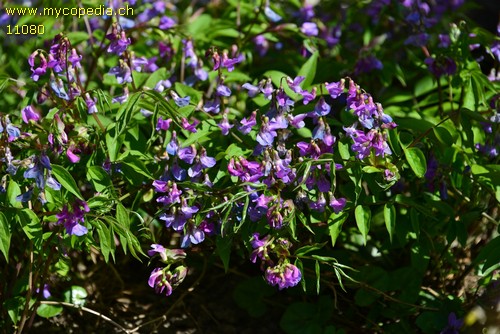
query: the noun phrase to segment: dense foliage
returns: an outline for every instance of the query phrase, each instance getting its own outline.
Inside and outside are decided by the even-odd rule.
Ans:
[[[212,279],[202,275],[208,265],[221,264],[226,271],[237,268],[244,259],[260,269],[263,278],[240,283],[250,294],[235,293],[236,302],[256,318],[266,313],[265,296],[288,293],[291,301],[279,322],[285,333],[342,333],[355,331],[397,333],[456,333],[461,329],[487,327],[499,299],[496,278],[500,262],[500,238],[498,234],[500,119],[500,34],[479,28],[463,14],[475,4],[458,1],[382,0],[357,2],[245,1],[108,1],[105,8],[130,8],[125,15],[63,16],[9,15],[11,8],[48,8],[48,2],[27,1],[24,7],[6,4],[0,12],[2,46],[0,56],[0,200],[1,328],[19,333],[30,328],[35,316],[50,318],[63,312],[63,306],[91,309],[86,299],[89,292],[77,284],[77,262],[83,258],[110,264],[129,255],[150,266],[151,276],[142,278],[160,298],[175,298],[187,278]],[[102,8],[100,1],[49,1],[51,8]],[[16,35],[13,26],[44,26],[44,34]],[[270,292],[261,285],[262,280],[277,288]]]

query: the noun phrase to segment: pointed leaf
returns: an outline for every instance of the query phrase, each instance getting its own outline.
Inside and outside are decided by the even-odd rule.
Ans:
[[[8,255],[10,246],[11,234],[9,226],[7,219],[4,214],[0,212],[0,250],[4,255],[8,264],[9,260],[9,256]]]
[[[358,205],[355,210],[355,218],[357,225],[357,226],[363,237],[364,243],[366,246],[367,237],[370,227],[371,215],[371,211],[369,207]]]
[[[337,239],[340,234],[342,230],[342,226],[348,217],[349,216],[347,212],[341,212],[337,214],[333,213],[331,214],[328,220],[329,231],[331,238],[332,243],[332,247],[334,247]]]
[[[385,223],[387,230],[388,231],[391,243],[392,243],[393,235],[395,230],[396,216],[396,211],[394,205],[391,203],[387,203],[384,207],[384,215]]]
[[[54,164],[52,164],[52,171],[54,175],[61,185],[67,190],[77,197],[82,200],[84,200],[78,188],[77,184],[71,175],[64,167]]]
[[[313,82],[316,74],[316,70],[319,54],[318,50],[309,57],[310,58],[306,61],[297,74],[297,76],[304,76],[305,78],[301,85],[302,89],[307,89]]]
[[[411,168],[416,175],[417,177],[421,178],[425,175],[427,167],[426,159],[423,153],[419,148],[415,147],[411,147],[411,148],[404,149],[404,152],[407,160]]]

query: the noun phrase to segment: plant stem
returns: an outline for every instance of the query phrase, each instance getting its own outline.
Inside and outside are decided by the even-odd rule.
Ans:
[[[106,321],[112,324],[123,332],[128,334],[133,332],[128,330],[119,324],[108,317],[99,312],[93,310],[89,308],[81,306],[66,302],[50,301],[41,301],[40,304],[53,305],[58,305],[65,306],[77,309],[93,314]]]

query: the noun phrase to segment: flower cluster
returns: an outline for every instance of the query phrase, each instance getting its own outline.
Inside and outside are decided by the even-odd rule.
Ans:
[[[186,253],[182,250],[178,249],[168,249],[159,244],[151,244],[152,249],[148,251],[148,255],[152,257],[159,254],[160,261],[166,265],[164,268],[158,267],[152,271],[148,281],[149,286],[154,289],[157,294],[164,294],[167,296],[171,295],[174,289],[183,282],[188,272],[187,267],[186,267],[179,263],[186,257]]]
[[[260,268],[265,271],[265,279],[270,285],[277,286],[280,290],[295,286],[299,283],[302,277],[300,270],[295,265],[291,264],[287,258],[290,254],[289,249],[292,245],[287,239],[281,238],[276,239],[268,235],[261,238],[260,233],[254,233],[251,242],[252,248],[254,249],[249,259],[255,264],[258,258],[261,262]]]
[[[87,234],[88,230],[83,224],[85,222],[84,215],[90,211],[89,207],[86,202],[78,199],[71,205],[71,212],[68,205],[64,205],[60,213],[56,214],[57,219],[58,219],[57,223],[64,226],[68,235],[72,235],[81,236]]]

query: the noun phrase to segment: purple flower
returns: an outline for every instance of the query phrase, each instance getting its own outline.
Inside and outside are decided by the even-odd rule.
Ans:
[[[283,225],[283,217],[280,211],[280,206],[278,205],[272,205],[268,210],[266,215],[269,226],[275,229],[281,229]]]
[[[210,223],[204,220],[200,224],[199,226],[189,226],[187,232],[184,236],[181,243],[181,248],[186,248],[193,244],[198,244],[204,241],[207,234],[209,235],[214,232],[214,227],[213,223]]]
[[[178,157],[182,160],[189,164],[192,164],[196,155],[197,152],[195,146],[193,145],[187,147],[179,149],[178,152]]]
[[[267,117],[266,116],[263,120],[260,131],[257,135],[256,139],[259,144],[263,146],[271,146],[273,143],[274,139],[277,135],[277,132],[271,129],[269,125],[269,122]]]
[[[292,80],[290,77],[287,77],[286,80],[289,87],[296,93],[301,93],[302,91],[302,87],[301,89],[300,85],[305,79],[305,77],[303,76],[297,76],[296,78]]]
[[[449,35],[445,34],[439,34],[439,38],[440,44],[439,42],[438,47],[443,48],[448,48],[451,44],[451,39]]]
[[[107,50],[109,53],[113,53],[117,55],[121,55],[127,48],[131,43],[131,42],[130,38],[127,38],[124,31],[121,31],[121,34],[113,33],[107,35],[106,38],[110,40],[111,42]]]
[[[248,134],[257,123],[256,120],[256,116],[257,112],[255,111],[254,110],[250,116],[250,117],[244,119],[240,121],[241,126],[238,127],[238,129],[241,133],[246,134]]]
[[[164,16],[160,18],[159,26],[158,27],[163,30],[167,30],[175,26],[176,25],[176,21],[173,19],[167,16]]]
[[[162,130],[168,130],[172,121],[172,119],[162,120],[164,119],[160,116],[157,122],[156,129],[157,131]]]
[[[343,79],[338,82],[333,82],[331,83],[325,82],[326,89],[328,90],[328,95],[329,93],[332,98],[332,99],[336,99],[341,94],[344,92],[344,88],[345,80]]]
[[[256,232],[257,233],[254,233],[251,240],[250,241],[253,249],[254,249],[250,257],[251,262],[256,263],[257,258],[262,259],[260,260],[265,261],[269,260],[268,249],[271,245],[274,239],[273,240],[269,234],[261,239],[260,238],[260,234]]]
[[[425,62],[428,66],[430,72],[439,78],[443,75],[452,75],[457,71],[457,66],[454,60],[449,57],[445,56],[436,58],[429,57],[425,59]]]
[[[293,115],[289,114],[288,116],[288,120],[291,125],[296,128],[299,129],[305,126],[305,122],[303,120],[309,115],[305,114]]]
[[[109,74],[115,75],[115,76],[117,80],[118,84],[122,84],[126,82],[127,82],[131,83],[132,81],[131,71],[129,67],[124,61],[120,60],[120,65],[114,67],[110,69]]]
[[[182,118],[181,120],[181,124],[182,128],[189,131],[193,133],[195,133],[197,132],[196,127],[200,122],[199,120],[192,118],[193,123],[192,121],[191,125],[186,118]]]
[[[163,92],[164,90],[172,87],[172,83],[168,80],[159,80],[155,86],[154,90],[158,92]]]
[[[206,149],[204,148],[202,148],[200,154],[200,162],[204,169],[205,168],[210,168],[214,166],[215,166],[216,162],[215,158],[207,156]]]
[[[174,263],[179,261],[185,258],[186,254],[183,250],[179,249],[168,249],[159,244],[152,244],[151,246],[152,250],[148,250],[148,254],[151,258],[152,257],[157,254],[159,254],[163,263],[168,264]]]
[[[303,19],[307,21],[310,20],[315,17],[314,9],[313,5],[307,4],[305,4],[304,7],[300,8],[300,15],[302,18]]]
[[[273,92],[274,94],[274,88],[273,88],[271,79],[268,79],[265,84],[261,89],[260,87],[261,92],[264,94],[265,98],[270,100],[272,97]]]
[[[47,61],[43,54],[39,54],[38,51],[34,51],[30,56],[29,55],[28,62],[31,67],[32,74],[31,77],[34,81],[38,81],[40,76],[45,74],[47,69]],[[35,58],[38,54],[39,55],[40,61],[39,67],[35,67]]]
[[[425,46],[427,43],[430,37],[428,34],[424,33],[419,33],[421,34],[412,35],[407,38],[404,43],[406,45],[411,45],[419,47]]]
[[[28,124],[30,120],[33,120],[35,122],[36,122],[40,119],[40,115],[35,111],[31,105],[28,106],[22,109],[21,113],[23,121]]]
[[[354,71],[355,75],[358,75],[362,73],[366,73],[370,72],[374,70],[380,70],[384,67],[383,66],[382,62],[374,56],[373,55],[369,55],[358,59],[358,60],[355,65],[355,67]]]
[[[75,154],[74,155],[73,149],[74,151],[74,147],[69,147],[66,152],[66,154],[71,163],[75,163],[79,162],[80,158],[80,157]]]
[[[177,137],[177,136],[175,129],[172,133],[172,136],[170,141],[167,145],[166,150],[168,154],[172,155],[176,155],[179,147],[179,143]]]
[[[44,284],[43,288],[42,289],[42,295],[45,299],[49,299],[51,296],[51,294],[49,288],[50,286],[48,284]],[[37,288],[36,291],[36,293],[40,293],[40,288]]]
[[[73,67],[77,68],[81,68],[80,60],[82,59],[82,55],[78,55],[76,50],[74,47],[71,52],[71,54],[68,58],[68,60],[72,65]]]
[[[72,212],[69,211],[67,205],[65,205],[60,213],[56,214],[56,218],[58,218],[58,224],[64,225],[66,232],[70,235],[82,236],[88,232],[87,228],[80,224],[84,223],[84,215],[90,211],[90,210],[86,202],[78,199],[72,204]]]
[[[451,312],[448,317],[448,326],[439,333],[442,334],[456,334],[460,333],[460,329],[463,325],[464,321],[462,319],[458,319],[455,314],[454,312]]]
[[[325,99],[322,97],[321,97],[315,106],[314,111],[315,115],[319,117],[321,116],[325,116],[329,114],[331,109],[330,105],[326,103]]]
[[[92,100],[89,94],[90,93],[85,93],[85,102],[88,110],[88,114],[93,114],[98,112],[96,105],[96,99]]]
[[[277,285],[280,291],[281,289],[292,287],[296,285],[300,282],[301,278],[301,273],[299,269],[295,265],[288,263],[284,264],[280,264],[274,267],[269,267],[266,269],[265,276],[266,281],[271,285]]]
[[[179,181],[183,181],[186,179],[187,175],[186,170],[180,167],[178,163],[177,159],[174,159],[174,162],[171,169],[172,174],[175,179]]]
[[[213,101],[210,101],[210,100],[205,103],[203,107],[203,110],[208,113],[210,112],[216,114],[220,112],[220,97],[218,96],[217,95]]]
[[[231,90],[226,86],[222,84],[219,84],[216,89],[217,95],[219,96],[223,96],[227,97],[231,96]]]
[[[312,200],[309,204],[310,209],[313,210],[320,212],[324,212],[326,204],[326,200],[323,194],[324,193],[319,193],[317,200],[313,202]]]
[[[222,66],[226,67],[228,70],[230,72],[234,70],[234,66],[244,60],[244,56],[245,55],[241,54],[234,58],[228,58],[226,53],[224,53],[222,59]]]
[[[269,48],[269,43],[265,37],[263,36],[265,35],[257,35],[253,40],[255,44],[257,52],[261,57],[265,55],[267,52]]]
[[[129,91],[127,87],[125,85],[123,93],[121,96],[117,96],[113,98],[112,99],[112,103],[118,103],[122,104],[127,101],[127,100],[129,96]]]
[[[246,83],[242,85],[242,89],[243,88],[247,90],[248,90],[248,95],[249,97],[253,97],[257,95],[259,92],[261,88],[253,85],[249,83]]]
[[[344,198],[340,198],[336,199],[332,194],[330,197],[330,199],[329,206],[333,209],[336,214],[337,214],[343,210],[346,204],[346,199]]]
[[[306,105],[310,102],[316,98],[316,94],[317,90],[316,87],[313,87],[311,91],[312,92],[310,92],[306,90],[303,90],[299,93],[302,95],[303,99],[303,104]]]
[[[135,57],[134,53],[131,53],[131,62],[132,70],[137,71],[135,72],[140,72],[142,71],[142,67],[148,65],[149,60],[145,57]]]
[[[160,268],[155,268],[150,275],[148,282],[149,286],[152,288],[154,288],[156,293],[160,294],[165,293],[166,296],[172,295],[173,289],[170,283],[165,275],[164,269]]]
[[[158,180],[153,181],[153,185],[158,192],[164,192],[167,194],[164,196],[162,196],[157,199],[157,202],[162,203],[168,205],[175,203],[180,203],[180,195],[183,193],[178,188],[176,183],[171,181],[167,182],[162,181]]]
[[[170,93],[175,103],[178,107],[184,107],[190,104],[190,96],[185,96],[187,97],[182,98],[173,91],[170,92]]]
[[[312,22],[304,22],[301,27],[301,31],[307,36],[317,36],[319,33],[318,27],[316,23]]]

